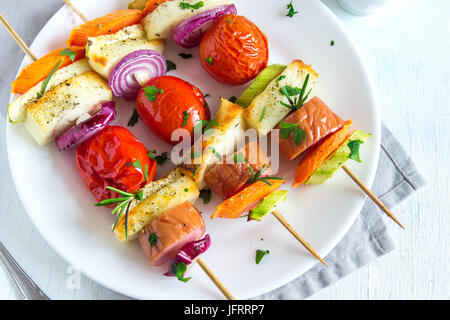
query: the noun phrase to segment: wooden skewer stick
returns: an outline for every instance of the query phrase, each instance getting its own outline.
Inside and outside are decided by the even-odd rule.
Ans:
[[[272,213],[283,226],[301,243],[309,252],[319,260],[327,267],[328,267],[327,263],[324,261],[311,245],[299,234],[295,230],[286,220],[278,211],[274,210]]]
[[[211,280],[222,293],[228,300],[235,300],[235,299],[232,294],[228,291],[220,281],[209,268],[204,262],[202,259],[198,258],[196,260],[198,264],[208,276]]]
[[[404,227],[391,211],[377,198],[375,194],[372,193],[369,189],[349,168],[344,165],[342,168],[359,187],[374,201],[377,206],[381,209],[393,220],[403,229],[405,229]]]
[[[72,1],[67,0],[63,0],[66,5],[77,15],[82,19],[85,23],[89,21],[75,6],[70,2]]]
[[[9,33],[19,46],[24,52],[31,60],[36,61],[37,59],[36,57],[31,51],[25,43],[12,27],[0,13],[0,20],[1,22]]]

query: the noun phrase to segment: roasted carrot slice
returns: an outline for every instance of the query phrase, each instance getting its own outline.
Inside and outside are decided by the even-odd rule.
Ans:
[[[63,68],[72,63],[72,60],[67,56],[61,56],[60,52],[68,48],[66,48],[53,51],[32,63],[22,70],[16,80],[11,85],[12,89],[12,93],[19,94],[24,94],[31,88],[48,76],[53,68],[57,65],[59,61],[63,61],[58,69]],[[85,47],[72,47],[69,49],[76,53],[75,61],[85,58]]]
[[[149,0],[146,5],[144,9],[143,8],[143,13],[147,14],[152,12],[161,4],[169,0]]]
[[[119,11],[111,13],[88,22],[77,27],[72,30],[69,39],[65,42],[70,46],[78,46],[85,47],[89,36],[92,37],[108,34],[113,34],[126,27],[139,23],[144,16],[144,13],[140,10],[119,10]]]
[[[243,214],[251,209],[272,192],[278,189],[286,181],[282,180],[278,180],[267,178],[271,185],[268,184],[262,181],[257,181],[244,189],[235,195],[226,200],[216,208],[216,210],[212,216],[212,220],[216,217],[227,218],[233,219],[238,218]]]
[[[349,135],[351,126],[352,120],[348,120],[341,129],[329,135],[320,142],[308,153],[305,156],[297,167],[296,169],[294,182],[291,186],[295,187],[300,184],[304,184],[307,180],[321,165],[325,161],[345,142]]]

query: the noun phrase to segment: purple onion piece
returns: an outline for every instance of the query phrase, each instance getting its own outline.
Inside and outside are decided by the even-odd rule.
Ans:
[[[109,77],[109,86],[114,96],[121,97],[129,101],[135,100],[140,88],[146,83],[153,78],[165,75],[167,70],[167,64],[165,59],[160,52],[152,50],[138,50],[125,56],[112,70]]]
[[[169,270],[163,275],[170,276],[176,276],[173,270],[176,270],[175,266],[179,263],[183,263],[187,266],[191,264],[199,255],[207,251],[210,246],[211,242],[210,236],[208,234],[202,239],[197,241],[193,241],[186,244],[181,248],[175,257],[171,260],[169,266]]]
[[[59,151],[66,151],[71,149],[75,147],[96,134],[102,130],[110,123],[116,118],[115,102],[111,101],[103,104],[100,111],[88,119],[74,126],[68,130],[63,134],[55,139],[56,144]]]
[[[237,8],[232,4],[230,5],[224,5],[204,12],[187,19],[178,25],[175,29],[172,36],[174,41],[181,46],[185,48],[192,48],[198,46],[203,36],[208,30],[214,20],[223,15],[228,14],[237,14]]]

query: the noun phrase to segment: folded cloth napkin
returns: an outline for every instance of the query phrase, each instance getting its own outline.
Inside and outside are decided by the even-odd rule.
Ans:
[[[276,290],[255,298],[257,299],[303,299],[313,294],[380,256],[392,250],[394,246],[386,230],[384,213],[380,213],[380,209],[369,200],[367,200],[358,218],[346,236],[326,257],[329,267],[325,268],[319,263],[303,275],[290,283]],[[390,209],[426,183],[409,157],[388,129],[383,124],[382,135],[382,147],[378,169],[372,190]],[[60,0],[48,0],[44,7],[40,2],[17,0],[18,1],[0,3],[0,10],[26,42],[30,43],[40,29],[57,9],[63,5]],[[0,84],[0,100],[3,106],[8,103],[10,85],[15,75],[19,64],[23,57],[22,53],[18,54],[19,50],[7,33],[3,31],[0,35],[0,42],[6,44],[3,49],[6,59],[0,60]],[[19,24],[21,20],[32,21],[35,27],[31,28],[23,24]],[[2,113],[2,122],[6,117],[6,107]],[[123,296],[114,295],[117,299]],[[26,5],[27,10],[21,10]]]
[[[385,221],[385,215],[371,200],[367,199],[357,219],[347,234],[340,242],[325,258],[329,268],[324,268],[322,264],[318,263],[308,271],[298,278],[288,284],[270,292],[255,298],[256,299],[304,299],[335,282],[380,256],[394,249],[394,245],[387,232]],[[372,190],[383,203],[390,209],[420,188],[426,184],[425,180],[417,170],[414,164],[402,147],[385,125],[382,124],[382,138],[380,158],[377,171]]]

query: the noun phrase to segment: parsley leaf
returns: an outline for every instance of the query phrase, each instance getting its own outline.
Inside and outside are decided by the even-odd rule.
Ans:
[[[213,66],[214,65],[213,60],[213,58],[211,57],[207,57],[209,58],[205,58],[205,61],[209,64]]]
[[[256,250],[256,254],[255,259],[256,264],[259,264],[263,257],[271,252],[268,251],[270,250],[258,250],[260,249]]]
[[[151,233],[148,239],[148,243],[149,242],[151,247],[155,247],[157,243],[158,239],[158,237],[155,232]]]
[[[280,138],[283,139],[288,139],[292,132],[293,134],[293,139],[294,143],[298,146],[306,139],[306,132],[302,129],[299,126],[299,125],[301,121],[297,123],[287,123],[281,120],[280,125]]]
[[[282,105],[295,111],[296,110],[303,106],[303,105],[308,98],[309,95],[312,89],[312,87],[306,94],[306,91],[310,75],[309,76],[309,72],[306,76],[302,86],[302,88],[293,87],[289,86],[284,86],[284,87],[280,89],[280,93],[285,96],[288,100],[289,104],[285,103],[286,102],[280,101]],[[299,96],[292,99],[291,98],[291,97],[295,97],[293,96]]]
[[[349,156],[349,158],[358,162],[362,162],[360,159],[359,153],[360,145],[363,144],[363,141],[359,140],[354,140],[348,143],[348,145],[351,151],[351,153]]]
[[[66,49],[62,50],[59,54],[61,56],[66,56],[70,58],[72,62],[75,60],[77,54],[73,51],[70,49]]]
[[[184,59],[188,59],[193,57],[193,56],[192,54],[180,53],[179,52],[179,56]]]
[[[184,273],[186,272],[187,268],[184,262],[180,262],[182,263],[173,263],[172,266],[172,271],[176,276],[178,279],[179,280],[186,283],[187,282],[191,279],[191,277],[187,278],[184,278]]]
[[[156,97],[157,93],[162,93],[164,92],[163,89],[158,88],[153,86],[148,86],[144,88],[144,91],[145,95],[149,101],[155,102],[156,101]]]
[[[287,6],[288,11],[286,15],[287,16],[291,18],[296,14],[298,13],[295,9],[292,3],[292,0]]]
[[[175,63],[169,60],[166,60],[167,66],[167,72],[171,71],[172,70],[176,70],[177,67]]]
[[[335,43],[333,39],[330,43],[331,46],[334,46]]]
[[[134,127],[132,126],[136,125],[139,120],[139,115],[136,108],[133,111],[133,113],[131,117],[128,122],[128,126]]]
[[[126,163],[126,166],[131,167],[129,166],[133,166],[137,168],[142,170],[142,166],[139,160],[139,159],[134,162],[130,163]]]
[[[147,154],[149,158],[150,158],[156,161],[158,165],[161,165],[169,159],[168,157],[168,153],[167,152],[163,152],[161,155],[157,155],[156,156],[157,152],[156,150],[152,150]]]
[[[233,103],[235,103],[237,99],[237,97],[235,96],[231,96],[233,97],[230,97],[229,101]]]
[[[148,178],[149,170],[148,164],[146,164],[145,167],[144,178],[145,176],[145,181],[148,182]]]
[[[183,111],[183,123],[182,125],[183,127],[187,125],[189,117],[189,112],[185,111]]]
[[[248,161],[244,154],[242,153],[235,153],[234,156],[234,163],[243,163]]]
[[[180,3],[180,7],[183,9],[198,9],[204,6],[204,2],[202,1],[200,1],[193,5],[192,5],[188,3],[184,2],[182,2]]]
[[[202,198],[203,202],[203,204],[208,204],[210,202],[211,198],[211,190],[207,189],[204,189],[200,191],[200,198]]]
[[[218,122],[215,118],[209,121],[205,120],[198,120],[195,125],[194,128],[194,132],[199,132],[203,130],[203,133],[208,132],[208,130],[213,129],[213,128],[218,126]]]

